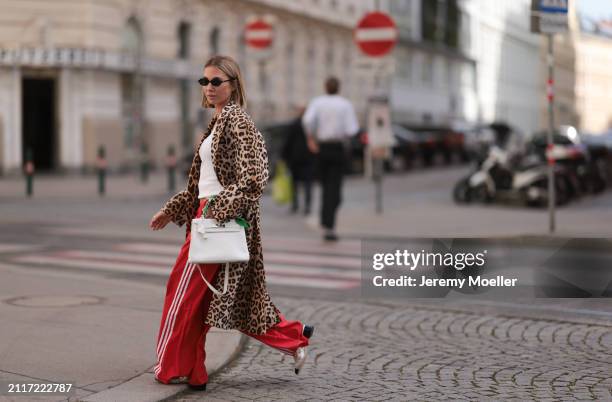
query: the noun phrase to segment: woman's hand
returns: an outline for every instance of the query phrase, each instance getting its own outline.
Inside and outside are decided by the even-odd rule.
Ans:
[[[162,211],[161,210],[155,214],[152,218],[149,225],[152,230],[159,230],[164,228],[170,221],[171,220],[169,216]]]

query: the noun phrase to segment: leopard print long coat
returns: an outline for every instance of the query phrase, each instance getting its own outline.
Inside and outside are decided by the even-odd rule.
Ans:
[[[268,165],[267,154],[262,134],[256,128],[252,120],[239,105],[229,102],[210,123],[196,151],[189,173],[187,188],[172,197],[161,209],[179,226],[186,224],[187,234],[190,230],[191,219],[195,217],[199,204],[198,189],[201,161],[198,150],[204,139],[213,134],[211,150],[214,168],[218,179],[223,188],[210,205],[207,216],[215,219],[219,222],[225,222],[239,216],[245,218],[249,224],[246,234],[250,258],[248,262],[230,264],[228,292],[223,296],[213,295],[205,322],[214,327],[226,329],[235,329],[254,334],[263,334],[271,327],[280,321],[280,312],[271,301],[266,287],[260,228],[260,210],[259,201],[268,179]],[[224,272],[220,270],[213,286],[218,289],[223,287]],[[210,133],[215,125],[214,133]]]

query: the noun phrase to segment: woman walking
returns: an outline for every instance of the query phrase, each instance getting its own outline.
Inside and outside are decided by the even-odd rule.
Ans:
[[[157,343],[157,364],[154,371],[156,380],[165,384],[187,381],[192,389],[205,390],[208,377],[205,365],[205,338],[210,327],[238,330],[294,358],[294,370],[297,375],[306,360],[306,347],[315,328],[296,321],[287,321],[271,301],[266,287],[261,240],[259,201],[268,178],[268,162],[263,137],[245,111],[245,86],[237,63],[228,56],[214,56],[205,64],[204,75],[199,81],[203,94],[202,107],[215,107],[215,113],[194,155],[186,189],[172,197],[152,219],[149,226],[154,230],[162,229],[171,221],[180,226],[186,223],[186,238],[169,277]],[[219,224],[241,216],[248,222],[246,234],[250,258],[248,262],[229,264],[229,285],[225,294],[212,293],[204,279],[217,289],[223,288],[224,273],[217,275],[222,264],[187,264],[191,234],[191,219],[202,216],[203,210],[207,210],[205,217],[215,219]]]

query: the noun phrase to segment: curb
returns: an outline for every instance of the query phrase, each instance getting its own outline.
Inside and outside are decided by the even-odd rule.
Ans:
[[[165,401],[189,390],[186,384],[176,384],[168,385],[159,383],[154,379],[153,367],[150,367],[147,371],[116,386],[80,399],[77,401],[90,402],[104,402],[127,401],[154,402]],[[238,331],[228,331],[212,328],[208,335],[206,343],[207,355],[207,370],[210,376],[222,369],[235,359],[242,349],[245,343],[246,337]]]

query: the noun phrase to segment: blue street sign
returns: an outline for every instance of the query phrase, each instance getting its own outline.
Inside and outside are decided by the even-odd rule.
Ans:
[[[567,14],[568,10],[568,0],[540,0],[539,5],[539,11],[545,13],[563,13]]]

